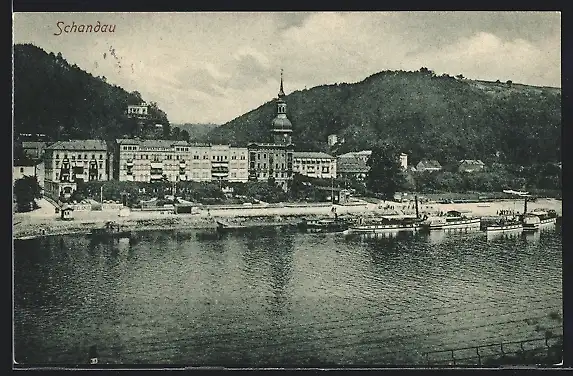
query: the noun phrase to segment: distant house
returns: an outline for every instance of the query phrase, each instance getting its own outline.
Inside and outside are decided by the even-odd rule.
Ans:
[[[135,118],[146,118],[148,115],[148,111],[149,107],[147,103],[144,102],[137,105],[128,105],[127,111],[127,115],[130,117]]]
[[[338,142],[338,138],[336,134],[332,134],[330,135],[329,135],[327,140],[329,147],[332,147],[334,145]]]
[[[355,153],[356,157],[363,161],[365,163],[367,162],[370,157],[372,153],[372,150],[364,150]]]
[[[369,150],[364,150],[362,151],[349,152],[341,155],[339,157],[347,158],[356,158],[366,163],[370,157],[373,151]]]
[[[460,160],[458,168],[459,172],[473,172],[480,171],[484,169],[485,165],[481,160]]]
[[[416,165],[415,170],[419,172],[426,171],[438,171],[442,170],[442,166],[441,165],[438,161],[434,160],[422,160]]]
[[[36,177],[38,183],[43,190],[44,186],[44,162],[40,160],[20,159],[22,160],[15,160],[13,168],[13,182],[19,179],[26,177]]]
[[[36,159],[40,159],[42,158],[44,153],[44,149],[48,146],[46,142],[36,141],[23,141],[22,144],[23,153],[30,158]]]
[[[400,164],[403,170],[407,170],[408,166],[408,155],[404,153],[401,153],[399,157],[400,161]]]

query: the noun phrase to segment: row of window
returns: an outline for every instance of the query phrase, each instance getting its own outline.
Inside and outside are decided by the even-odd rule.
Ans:
[[[128,109],[128,113],[134,113],[147,114],[147,107],[129,107]]]
[[[267,169],[267,164],[265,163],[263,163],[262,166],[263,169]],[[280,167],[280,168],[284,170],[285,169],[285,165],[283,162]],[[257,163],[257,169],[261,169],[261,163]],[[279,167],[279,163],[276,163],[275,166],[275,167],[278,171]],[[269,163],[269,167],[272,168],[270,164]],[[255,164],[251,164],[252,167]]]
[[[175,165],[165,166],[162,167],[164,170],[173,171],[180,169],[191,170],[189,171],[198,170],[211,170],[213,167],[210,165],[195,165],[183,167]],[[120,167],[120,170],[149,170],[151,165],[143,165],[137,164],[129,165],[125,164]],[[247,169],[246,165],[242,166],[236,167],[231,167],[231,169],[242,169],[246,170]]]
[[[82,159],[82,155],[78,153],[77,157],[78,161]],[[63,156],[63,159],[68,159],[68,155],[66,152]],[[95,154],[91,154],[91,159],[96,159],[96,155]],[[59,154],[55,154],[55,159],[59,159],[60,157],[60,155]],[[88,159],[88,154],[84,154],[83,157],[83,159]],[[71,155],[71,159],[74,160],[76,159],[76,155]],[[103,158],[103,154],[99,154],[99,159],[102,160]]]
[[[61,177],[61,182],[70,182],[74,180],[83,180],[83,178],[77,178],[75,174],[72,175],[68,174],[64,174],[60,175],[57,171],[55,175],[56,181],[58,181]],[[100,173],[98,174],[89,174],[88,179],[89,181],[100,180],[101,180],[103,175]]]
[[[99,166],[100,169],[103,169],[103,162],[99,162],[99,164],[93,163],[95,164],[90,163],[90,167],[93,166]],[[62,163],[62,168],[67,169],[71,168],[70,167],[70,164],[65,162]],[[55,161],[55,167],[58,168],[60,167],[60,163],[59,161]],[[86,165],[87,165],[87,161],[83,163]]]
[[[265,159],[267,158],[267,154],[265,153],[256,153],[256,159],[259,160],[261,159],[261,154],[262,156],[262,158]],[[285,154],[278,154],[274,153],[276,154],[269,154],[269,158],[273,158],[273,156],[276,158],[280,158],[280,157]],[[255,153],[251,153],[251,159],[255,159]],[[288,154],[287,157],[290,159],[292,159],[292,154]]]
[[[271,177],[280,178],[278,177],[283,178],[287,177],[287,174],[283,172],[279,173],[278,172],[270,173],[263,172],[261,173],[257,173],[257,178],[267,178]]]
[[[225,156],[213,156],[212,159],[214,161],[227,161],[229,157]],[[132,155],[126,155],[125,158],[129,160],[134,159],[138,159],[138,154]],[[149,154],[139,154],[139,160],[145,159],[149,159]],[[162,160],[160,156],[151,154],[153,161],[160,161]],[[164,157],[167,160],[173,160],[173,155],[168,155]],[[175,157],[176,160],[184,161],[186,160],[177,155]],[[192,159],[196,160],[200,159],[198,155],[194,155]],[[206,160],[209,159],[208,155],[203,155],[202,159]],[[237,160],[237,155],[231,156],[231,160]],[[247,158],[243,155],[241,155],[239,160],[244,160]]]
[[[322,169],[317,168],[315,171],[315,168],[313,166],[309,166],[309,167],[306,172],[309,173],[315,173],[321,170],[321,172],[326,174],[330,173],[330,168],[328,167],[322,167]],[[305,170],[304,165],[301,171],[303,171]],[[298,171],[298,169],[295,169],[295,171]]]
[[[306,160],[296,159],[295,157],[294,162],[296,164],[313,164],[326,163],[330,163],[333,161],[329,160],[314,160],[316,161],[310,160]]]

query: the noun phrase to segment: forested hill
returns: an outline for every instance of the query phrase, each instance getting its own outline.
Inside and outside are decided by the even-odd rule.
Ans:
[[[125,136],[162,137],[157,132],[169,134],[169,122],[165,113],[154,103],[150,103],[151,120],[138,127],[136,120],[126,118],[127,104],[138,104],[144,100],[138,92],[129,93],[119,86],[108,84],[105,77],[95,77],[75,65],[71,65],[59,54],[48,53],[32,44],[16,44],[14,50],[14,134],[25,133],[43,133],[51,139],[82,139],[95,138],[109,140]],[[155,127],[157,123],[164,125],[163,129]]]
[[[189,140],[193,142],[203,142],[211,131],[220,125],[214,124],[210,124],[212,123],[206,124],[185,123],[183,124],[172,124],[172,130],[178,128],[182,132],[186,131],[188,135]]]
[[[291,93],[286,98],[288,116],[294,127],[293,140],[298,150],[317,150],[328,151],[326,142],[328,134],[335,134],[346,140],[337,153],[369,148],[381,141],[386,141],[410,155],[412,162],[423,158],[434,159],[444,163],[462,159],[481,159],[486,162],[520,163],[554,161],[560,160],[561,142],[561,89],[536,87],[507,82],[487,82],[464,79],[462,75],[454,77],[447,75],[437,76],[430,70],[422,68],[417,72],[386,71],[375,74],[358,83],[326,85]],[[268,141],[270,136],[270,124],[276,112],[275,103],[271,100],[260,107],[235,119],[212,131],[209,136],[213,140],[233,140],[239,142]]]

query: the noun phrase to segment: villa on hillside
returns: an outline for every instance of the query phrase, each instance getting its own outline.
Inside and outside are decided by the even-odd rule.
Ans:
[[[426,159],[422,160],[416,165],[415,169],[420,172],[425,171],[438,171],[442,170],[442,166],[441,165],[438,161],[434,160],[424,160]]]
[[[370,157],[372,153],[372,150],[364,150],[360,151],[350,152],[340,155],[339,158],[347,158],[353,157],[358,159],[366,163]]]
[[[459,172],[468,172],[466,173],[480,171],[484,169],[485,165],[481,160],[460,160],[458,168]]]
[[[143,102],[137,105],[128,105],[127,111],[127,115],[130,117],[134,118],[138,118],[142,119],[145,118],[149,115],[148,108],[149,110],[149,106],[147,103]]]

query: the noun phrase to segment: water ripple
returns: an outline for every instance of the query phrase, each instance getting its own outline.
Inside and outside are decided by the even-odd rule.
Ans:
[[[85,362],[89,345],[97,344],[101,361],[112,363],[169,363],[234,365],[333,364],[346,365],[413,364],[423,361],[422,352],[454,346],[477,345],[486,341],[519,340],[562,329],[562,284],[561,237],[559,228],[532,236],[488,239],[483,233],[399,234],[381,238],[348,238],[338,235],[270,231],[220,236],[195,232],[155,231],[114,242],[99,242],[83,236],[66,236],[15,242],[15,333],[16,359],[20,362]]]

